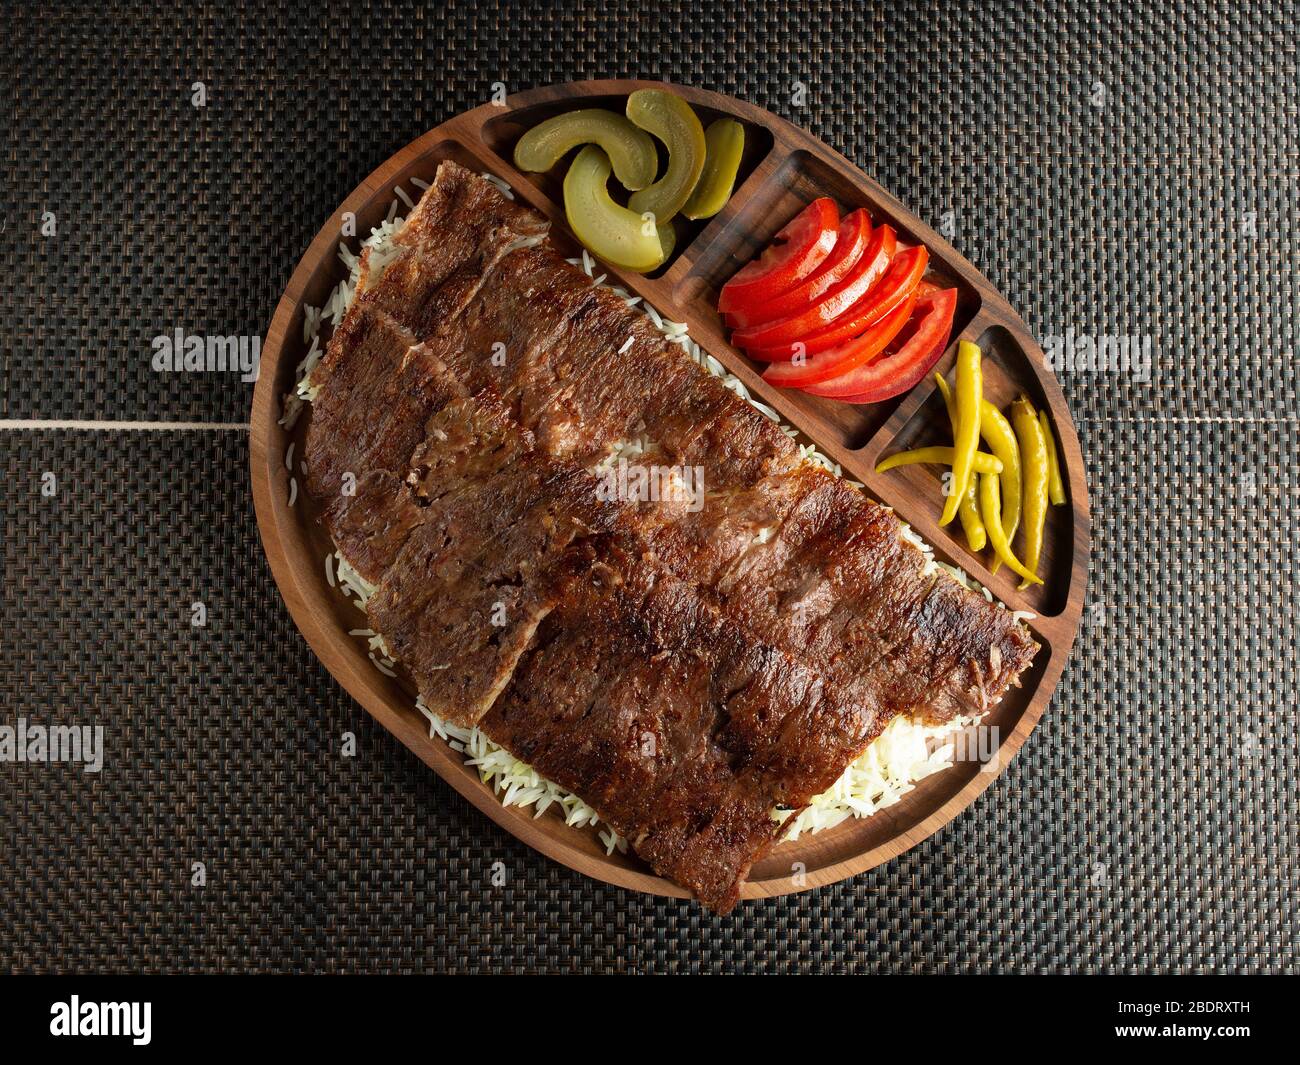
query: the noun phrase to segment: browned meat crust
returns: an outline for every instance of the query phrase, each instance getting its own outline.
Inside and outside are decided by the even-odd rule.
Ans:
[[[1011,616],[927,565],[892,513],[825,471],[804,464],[790,437],[686,358],[639,313],[562,261],[548,245],[527,246],[545,224],[454,164],[445,164],[401,234],[401,250],[382,274],[367,268],[362,293],[329,345],[308,439],[309,488],[345,557],[378,587],[368,606],[372,624],[412,675],[427,705],[446,719],[473,725],[591,805],[653,866],[723,913],[736,902],[744,875],[780,832],[773,809],[797,809],[831,785],[893,716],[902,713],[940,719],[993,704],[1028,665],[1037,647]],[[699,469],[701,490],[688,507],[680,499],[614,500],[597,490],[602,460],[631,437],[644,448],[632,465]],[[356,494],[339,491],[352,474]]]
[[[679,347],[668,343],[642,313],[629,310],[624,301],[563,262],[551,248],[543,245],[513,252],[486,277],[459,316],[437,311],[438,328],[420,337],[471,391],[492,386],[511,404],[519,421],[533,432],[547,454],[586,463],[600,458],[615,441],[643,433],[658,445],[667,461],[688,466],[708,461],[715,488],[750,483],[767,472],[791,468],[798,463],[798,450],[786,435],[683,356]],[[425,312],[411,311],[403,322],[417,331]]]
[[[362,576],[373,581],[389,566],[415,518],[408,499],[393,489],[406,475],[414,448],[425,438],[425,420],[454,398],[466,395],[464,386],[418,338],[433,327],[411,309],[437,316],[439,325],[461,313],[488,273],[515,243],[544,234],[547,224],[532,212],[505,199],[488,184],[458,166],[444,167],[398,235],[399,254],[379,277],[371,269],[369,252],[365,253],[359,297],[335,333],[313,378],[319,388],[306,449],[308,493],[323,507],[338,546]]]
[[[411,671],[430,710],[459,724],[476,724],[504,688],[541,620],[556,606],[568,575],[582,564],[582,552],[569,552],[571,544],[596,532],[603,508],[596,502],[588,472],[551,459],[531,447],[531,435],[515,425],[502,404],[487,392],[452,403],[428,421],[429,436],[416,451],[406,486],[419,514],[399,553],[383,574],[367,606],[374,630],[383,633],[389,648]]]
[[[762,770],[762,760],[779,758],[785,721],[809,713],[827,697],[821,679],[789,657],[748,637],[709,606],[692,586],[605,546],[587,571],[574,579],[523,659],[512,684],[482,722],[483,730],[562,786],[579,792],[657,870],[691,889],[707,905],[724,912],[735,903],[744,874],[780,831],[772,812],[779,803],[803,804],[824,787],[819,777],[791,773],[779,778]]]
[[[337,546],[365,579],[376,581],[392,561],[419,515],[407,493],[398,491],[410,468],[413,452],[424,439],[426,420],[465,390],[437,361],[425,356],[412,337],[377,312],[356,307],[345,319],[329,347],[327,378],[312,409],[312,424],[305,451],[308,493],[322,506]]]

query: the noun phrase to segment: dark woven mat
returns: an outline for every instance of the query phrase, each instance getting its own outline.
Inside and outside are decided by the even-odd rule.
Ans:
[[[505,82],[511,90],[588,76],[661,76],[752,99],[820,134],[938,226],[1001,288],[1038,333],[1149,338],[1155,372],[1062,375],[1087,455],[1097,533],[1089,621],[1050,713],[1006,774],[955,824],[885,867],[834,887],[740,909],[730,920],[593,883],[533,853],[474,811],[372,722],[326,674],[291,625],[260,552],[249,498],[246,433],[237,428],[157,433],[67,430],[0,432],[0,544],[5,576],[0,720],[105,725],[105,769],[0,764],[0,968],[128,970],[1152,971],[1295,970],[1300,874],[1295,499],[1300,490],[1296,368],[1299,149],[1295,4],[963,5],[746,4],[710,19],[690,4],[584,3],[550,15],[489,4],[385,5],[305,19],[288,3],[188,6],[172,17],[113,0],[106,4],[3,11],[4,175],[0,224],[0,418],[246,422],[251,388],[229,376],[153,373],[150,340],[165,331],[260,335],[301,252],[341,198],[393,151]],[[358,758],[337,756],[343,731],[358,735]],[[207,626],[190,625],[192,602],[206,604]],[[510,873],[503,888],[488,882],[496,860]],[[191,886],[193,862],[205,863],[207,885]],[[202,80],[208,106],[190,104]]]

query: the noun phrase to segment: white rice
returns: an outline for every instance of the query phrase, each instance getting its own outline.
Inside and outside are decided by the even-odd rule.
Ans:
[[[895,718],[846,770],[839,781],[788,823],[784,839],[830,829],[848,819],[867,817],[901,800],[918,782],[953,765],[956,734],[977,723],[984,715],[975,713],[936,726],[905,717]],[[435,714],[418,695],[414,707],[429,721],[431,738],[440,738],[465,757],[506,806],[533,807],[537,818],[554,805],[572,827],[599,827],[598,814],[579,797],[544,778],[476,728],[458,727]],[[323,308],[304,307],[304,339],[311,344],[299,367],[296,389],[286,397],[282,425],[291,430],[305,402],[314,402],[317,392],[309,380],[323,353],[320,331],[325,321],[336,327],[355,298],[365,270],[366,284],[374,284],[398,251],[392,240],[406,220],[396,215],[396,198],[385,221],[362,242],[360,256],[340,242],[339,257],[350,276],[336,287]],[[629,306],[641,309],[660,333],[767,418],[780,424],[779,413],[752,396],[744,383],[690,338],[687,324],[662,318],[655,308],[620,286],[606,286]],[[326,580],[363,611],[374,589],[337,550],[325,558]],[[942,570],[994,603],[993,595],[958,568],[935,559],[932,549],[904,523],[900,534],[924,555],[923,574]],[[625,458],[634,462],[653,449],[654,443],[643,434],[616,443],[594,471]],[[395,664],[380,635],[367,628],[352,630],[351,635],[368,640],[370,659],[382,673],[393,678]],[[803,459],[842,477],[842,468],[810,443],[799,442]],[[607,826],[597,832],[608,853],[627,851],[627,841]],[[595,263],[585,248],[579,257],[567,260],[599,285],[607,275],[594,276]],[[511,199],[515,198],[508,185],[493,175],[482,175]],[[518,240],[508,251],[541,243],[545,234]],[[758,530],[754,542],[765,543],[777,533],[775,527]],[[393,192],[411,210],[414,204],[399,186]],[[410,183],[422,193],[430,184],[413,178]],[[1017,610],[1015,621],[1031,620],[1035,615]],[[781,429],[798,442],[799,433],[782,424]],[[777,810],[772,817],[783,821],[789,814]],[[296,479],[291,482],[291,506],[297,490]],[[619,352],[626,352],[634,340],[630,336]]]
[[[500,190],[506,198],[513,201],[515,199],[513,191],[509,185],[503,180],[489,173],[483,173],[481,176]]]
[[[505,254],[521,249],[535,246],[543,242],[547,238],[547,233],[540,233],[530,236],[519,238],[506,247]]]
[[[347,598],[351,599],[358,608],[364,611],[370,597],[376,589],[374,585],[365,580],[339,552],[335,551],[333,555],[334,563],[334,572],[338,587]]]
[[[792,840],[802,835],[832,828],[848,819],[869,817],[878,811],[899,801],[922,779],[952,766],[956,748],[954,735],[978,722],[980,714],[956,718],[943,725],[928,725],[907,717],[896,717],[849,767],[834,786],[812,800],[811,804],[789,823],[784,838]],[[788,815],[783,811],[774,811],[773,817],[780,821]]]
[[[427,707],[421,697],[417,697],[416,708],[429,721],[431,738],[439,738],[464,755],[466,763],[477,769],[481,780],[492,787],[505,806],[534,807],[534,817],[539,817],[553,805],[557,807],[567,824],[573,827],[595,827],[601,824],[597,813],[579,797],[561,788],[537,774],[535,770],[490,740],[478,728],[465,728],[446,721]],[[627,852],[627,841],[607,827],[598,833],[609,854],[616,850]]]

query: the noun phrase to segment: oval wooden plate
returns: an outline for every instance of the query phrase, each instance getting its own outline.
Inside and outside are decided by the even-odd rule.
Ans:
[[[549,175],[521,175],[509,162],[518,135],[543,119],[575,107],[606,106],[621,112],[628,93],[641,88],[668,88],[691,102],[704,122],[729,114],[745,124],[746,150],[735,195],[716,218],[681,227],[676,256],[655,276],[645,277],[609,268],[609,277],[671,318],[688,323],[691,335],[749,388],[925,538],[941,559],[957,564],[1010,607],[1038,615],[1029,625],[1042,648],[1033,665],[987,720],[999,730],[998,770],[1023,743],[1049,703],[1079,626],[1089,551],[1088,503],[1080,447],[1057,381],[1020,318],[970,263],[883,189],[824,143],[763,109],[716,93],[658,82],[594,81],[535,89],[455,117],[404,148],[373,172],[329,218],[291,277],[266,338],[252,412],[251,465],[258,523],[271,568],[295,622],[325,666],[372,715],[479,809],[532,847],[588,875],[628,888],[680,898],[687,894],[628,855],[607,855],[593,831],[569,828],[555,815],[504,807],[454,750],[430,735],[409,687],[372,667],[364,642],[347,633],[365,622],[326,581],[323,561],[331,548],[304,493],[289,507],[292,477],[284,458],[291,442],[301,457],[308,411],[290,433],[280,427],[281,397],[294,386],[296,367],[303,357],[303,304],[321,306],[346,273],[336,254],[346,218],[355,217],[355,232],[364,235],[384,218],[398,185],[418,196],[409,179],[432,181],[439,162],[450,159],[505,180],[518,198],[552,219],[555,242],[572,255],[559,192],[564,163]],[[995,577],[950,529],[938,527],[939,485],[933,468],[914,465],[878,476],[873,470],[882,453],[948,438],[947,416],[931,380],[883,405],[855,407],[768,387],[755,365],[728,343],[715,307],[718,288],[809,201],[828,194],[845,210],[865,206],[876,224],[888,221],[906,241],[924,243],[931,252],[931,275],[960,291],[951,344],[937,369],[951,376],[957,341],[973,340],[985,350],[985,394],[1004,410],[1021,391],[1050,412],[1059,442],[1071,505],[1050,509],[1043,559],[1046,586],[1021,594],[1005,567]],[[966,760],[922,782],[905,799],[873,816],[780,845],[751,870],[742,897],[761,898],[829,884],[885,862],[937,831],[974,800],[997,774]]]

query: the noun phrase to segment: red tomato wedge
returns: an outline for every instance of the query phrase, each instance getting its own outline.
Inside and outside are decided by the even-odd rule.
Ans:
[[[886,274],[891,262],[883,246],[894,238],[893,230],[886,226],[877,230],[866,252],[846,277],[811,305],[791,316],[733,332],[732,342],[743,349],[759,349],[788,345],[829,325],[866,296]]]
[[[746,265],[724,285],[720,293],[718,306],[719,312],[732,313],[759,308],[767,301],[789,290],[813,272],[827,257],[835,245],[839,220],[837,207],[831,199],[823,197],[813,201],[779,232],[760,258]]]
[[[780,319],[802,312],[846,277],[863,257],[871,241],[872,231],[870,217],[866,210],[859,209],[847,214],[840,224],[835,245],[820,265],[807,277],[785,293],[754,307],[736,311],[726,315],[728,325],[734,328],[742,328]]]
[[[786,388],[803,388],[841,375],[873,359],[884,350],[908,322],[915,302],[915,292],[910,290],[903,301],[860,336],[838,347],[815,356],[794,361],[774,363],[764,371],[763,378],[774,386]]]
[[[896,396],[918,384],[938,361],[948,344],[957,301],[957,289],[936,290],[916,301],[911,320],[891,345],[891,351],[869,363],[862,364],[836,377],[808,386],[805,390],[814,395],[834,398],[851,403],[873,403]]]
[[[924,247],[913,247],[898,253],[889,264],[887,272],[857,301],[827,325],[773,345],[761,343],[751,346],[741,344],[742,332],[748,336],[750,330],[733,333],[733,343],[746,347],[748,355],[760,361],[787,360],[791,358],[790,346],[795,340],[802,344],[805,355],[814,355],[837,347],[857,336],[895,308],[909,295],[915,291],[928,262],[928,253]]]

